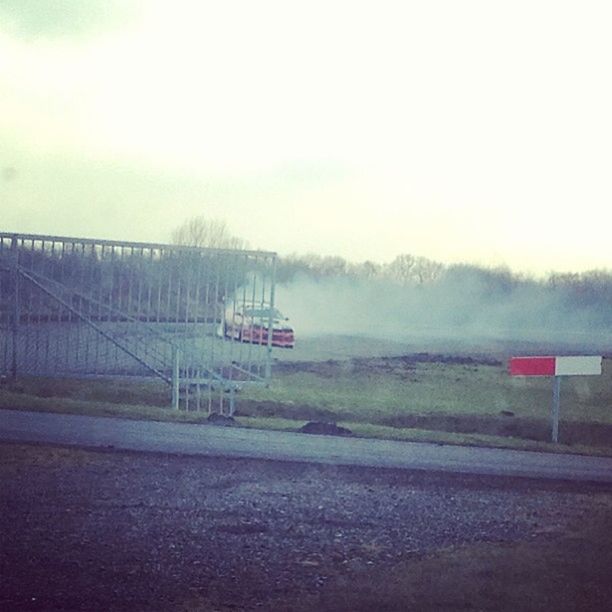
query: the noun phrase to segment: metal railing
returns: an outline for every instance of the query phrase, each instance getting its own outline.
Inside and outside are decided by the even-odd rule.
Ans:
[[[174,405],[196,410],[223,411],[229,396],[231,413],[235,391],[247,384],[267,382],[271,376],[271,333],[245,343],[241,337],[227,333],[227,319],[248,305],[259,305],[271,313],[261,324],[271,330],[273,325],[275,254],[267,252],[198,248],[170,245],[23,234],[0,233],[0,373],[15,377],[21,375],[76,377],[99,376],[154,376],[171,386]]]

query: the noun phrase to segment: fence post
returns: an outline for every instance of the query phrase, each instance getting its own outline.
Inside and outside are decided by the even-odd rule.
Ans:
[[[180,351],[178,347],[174,347],[172,356],[173,360],[172,381],[172,408],[179,411],[180,395]]]
[[[235,410],[235,385],[232,384],[230,387],[229,409],[229,417],[233,417]]]
[[[272,259],[270,298],[270,313],[268,323],[268,334],[265,365],[264,375],[265,383],[265,387],[269,386],[271,378],[272,346],[272,341],[274,325],[275,293],[276,271],[276,255]]]
[[[557,443],[559,436],[559,426],[560,404],[560,394],[561,376],[555,376],[553,380],[553,393],[552,416],[552,442]]]
[[[12,333],[12,355],[11,374],[13,379],[16,379],[18,368],[18,356],[17,358],[18,348],[19,324],[21,315],[20,310],[19,287],[18,252],[18,240],[17,236],[13,236],[11,240],[11,272],[13,288],[13,298],[11,323]]]

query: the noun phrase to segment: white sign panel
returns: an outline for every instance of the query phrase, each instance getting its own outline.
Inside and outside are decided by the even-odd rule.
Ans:
[[[556,358],[555,369],[555,376],[582,375],[601,375],[602,371],[602,356],[560,356]]]

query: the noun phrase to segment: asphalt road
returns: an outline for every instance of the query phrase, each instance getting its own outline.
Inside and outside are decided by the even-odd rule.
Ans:
[[[532,478],[612,483],[612,458],[480,448],[326,436],[190,424],[180,424],[34,412],[2,410],[0,414],[0,441],[49,443],[99,448],[108,448],[177,454],[252,458],[284,461],[379,467],[477,474],[519,476]]]

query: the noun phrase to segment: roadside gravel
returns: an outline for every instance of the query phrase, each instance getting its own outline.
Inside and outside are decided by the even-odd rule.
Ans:
[[[600,499],[610,495],[609,489],[511,479],[440,475],[392,470],[283,463],[249,460],[96,451],[0,444],[0,610],[115,610],[266,609],[271,599],[312,595],[332,577],[357,575],[369,567],[383,570],[405,559],[439,549],[474,542],[508,542],[548,536],[589,515]]]

